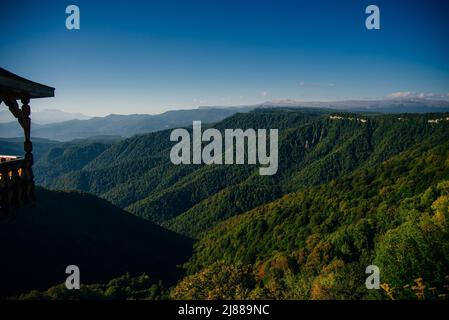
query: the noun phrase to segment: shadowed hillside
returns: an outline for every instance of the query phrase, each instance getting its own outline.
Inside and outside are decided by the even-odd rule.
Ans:
[[[15,220],[0,222],[0,250],[1,254],[0,275],[0,295],[25,292],[34,289],[46,289],[51,286],[65,281],[66,277],[65,270],[66,266],[73,264],[80,267],[82,283],[100,283],[129,272],[133,274],[147,273],[154,279],[159,279],[171,284],[183,273],[176,266],[186,261],[191,253],[192,241],[149,222],[129,214],[105,201],[88,194],[49,191],[39,187],[37,191],[37,204],[36,208],[23,209],[19,211]]]

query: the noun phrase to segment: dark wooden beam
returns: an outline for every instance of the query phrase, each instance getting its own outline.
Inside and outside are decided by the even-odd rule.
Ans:
[[[10,72],[0,67],[0,99],[6,96],[15,99],[22,99],[23,97],[27,97],[31,99],[37,98],[54,97],[54,88],[37,83],[21,77]]]

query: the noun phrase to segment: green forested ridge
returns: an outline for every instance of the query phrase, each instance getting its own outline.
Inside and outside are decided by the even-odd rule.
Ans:
[[[162,131],[147,135],[138,136],[115,143],[79,170],[74,170],[49,181],[44,185],[57,189],[76,189],[96,194],[133,213],[164,225],[171,229],[193,237],[198,237],[218,222],[273,200],[283,195],[303,188],[320,184],[350,173],[357,169],[366,168],[381,162],[424,140],[443,135],[449,127],[447,123],[431,124],[426,121],[437,115],[356,115],[348,113],[338,113],[343,119],[329,119],[330,112],[325,110],[293,109],[281,110],[261,109],[249,113],[237,114],[213,126],[221,130],[227,128],[279,128],[279,170],[275,176],[259,176],[257,166],[204,166],[200,165],[176,166],[170,163],[169,150],[173,144],[169,140],[170,131]],[[356,121],[357,117],[368,122]]]
[[[336,121],[325,119],[320,119],[313,123],[286,130],[280,138],[280,165],[278,174],[273,177],[261,177],[254,170],[252,175],[238,184],[232,185],[194,206],[186,212],[164,224],[171,228],[195,237],[216,223],[235,214],[240,213],[277,198],[281,195],[306,187],[319,184],[349,173],[359,168],[365,168],[380,162],[423,140],[433,136],[437,137],[446,133],[448,126],[437,127],[430,127],[425,119],[410,119],[408,123],[399,122],[396,118],[386,117],[376,117],[366,124],[362,124],[351,121]]]
[[[134,277],[127,273],[126,274],[108,281],[106,284],[82,284],[79,290],[67,290],[64,284],[54,286],[45,291],[33,290],[26,294],[22,294],[8,297],[10,299],[33,300],[138,300],[157,300],[169,298],[169,291],[161,281],[154,281],[151,277],[144,273]]]
[[[364,288],[365,268],[371,264],[379,265],[381,272],[381,281],[389,286],[395,298],[415,298],[420,287],[413,284],[416,279],[422,278],[427,287],[422,289],[425,297],[441,298],[446,297],[449,272],[449,143],[447,135],[423,143],[372,168],[359,170],[353,174],[322,185],[287,195],[278,200],[222,222],[204,235],[195,246],[194,254],[187,266],[191,276],[184,279],[172,293],[175,298],[190,298],[225,297],[226,293],[220,292],[221,280],[219,275],[213,276],[224,265],[232,269],[233,276],[246,278],[238,281],[239,292],[233,292],[229,298],[281,298],[350,299],[382,297],[381,292]]]
[[[239,181],[253,172],[256,167],[238,166],[233,167],[225,166],[220,167],[190,166],[174,166],[170,162],[168,153],[173,143],[169,141],[169,131],[162,131],[150,135],[138,136],[115,144],[81,170],[61,176],[47,186],[58,189],[76,189],[95,193],[106,198],[114,203],[155,221],[163,221],[165,217],[171,217],[181,213],[199,201],[206,198],[232,182],[231,180]],[[232,117],[219,124],[224,128],[242,125],[242,121],[249,127],[255,125],[261,127],[265,127],[272,117],[271,113],[260,113],[255,116],[249,116],[241,114],[237,117]],[[310,120],[309,115],[298,113],[292,115],[284,113],[276,113],[274,119],[279,118],[278,125]]]
[[[89,141],[77,141],[75,142],[69,142],[62,144],[58,144],[53,147],[46,153],[38,159],[34,172],[36,177],[36,182],[43,185],[65,173],[81,169],[92,160],[109,147],[109,144]]]

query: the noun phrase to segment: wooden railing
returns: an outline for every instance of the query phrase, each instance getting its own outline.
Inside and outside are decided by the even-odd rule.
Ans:
[[[4,156],[0,155],[0,215],[9,215],[15,212],[17,208],[24,204],[34,202],[34,183],[33,174],[31,169],[32,163],[28,160],[20,157],[10,156]]]

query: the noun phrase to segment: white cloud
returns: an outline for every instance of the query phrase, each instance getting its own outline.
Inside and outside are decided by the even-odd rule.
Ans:
[[[406,91],[408,92],[395,92],[388,95],[387,98],[405,98],[410,97],[411,93],[412,92]]]
[[[386,98],[395,99],[414,99],[412,98],[419,99],[442,99],[447,100],[449,97],[449,93],[447,94],[426,93],[422,92],[401,91],[399,92],[395,92],[390,94],[386,96]]]
[[[268,93],[267,91],[263,91],[259,94],[263,97],[265,97],[269,94]]]

